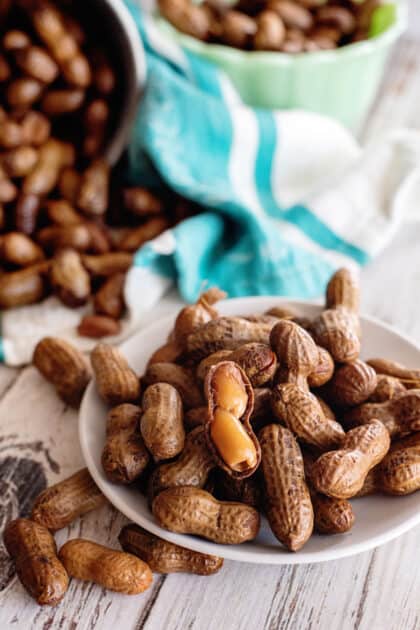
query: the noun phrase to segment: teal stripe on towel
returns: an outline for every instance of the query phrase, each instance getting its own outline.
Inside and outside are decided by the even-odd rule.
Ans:
[[[310,211],[310,209],[302,205],[296,205],[287,209],[280,208],[275,200],[272,189],[272,173],[274,157],[277,146],[277,131],[274,116],[268,111],[255,110],[259,131],[259,145],[255,169],[256,187],[260,202],[267,214],[277,219],[287,221],[297,227],[309,238],[325,249],[335,251],[351,258],[361,265],[365,264],[371,259],[365,252],[337,235]]]

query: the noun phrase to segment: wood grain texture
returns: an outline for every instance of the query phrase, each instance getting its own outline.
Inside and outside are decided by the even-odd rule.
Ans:
[[[0,584],[0,628],[86,630],[90,629],[203,630],[316,630],[420,630],[420,527],[377,550],[339,561],[308,566],[265,567],[227,562],[221,572],[208,578],[178,574],[165,577],[156,575],[151,589],[140,596],[132,597],[108,593],[98,586],[73,581],[65,600],[55,609],[41,609],[33,602],[15,579],[7,586]],[[21,371],[0,367],[0,531],[6,521],[30,507],[32,494],[44,486],[64,478],[82,466],[82,457],[77,445],[77,415],[58,399],[53,389],[31,367]],[[420,344],[420,319],[417,306],[420,302],[420,275],[419,224],[402,228],[393,242],[362,274],[362,310],[396,325]],[[368,122],[359,133],[363,141],[375,140],[391,127],[405,125],[420,128],[419,98],[420,94],[420,19],[414,9],[418,3],[412,0],[409,30],[396,49]],[[118,548],[117,536],[126,519],[108,506],[78,521],[57,534],[58,545],[68,539],[81,536]],[[8,562],[0,544],[0,570]]]

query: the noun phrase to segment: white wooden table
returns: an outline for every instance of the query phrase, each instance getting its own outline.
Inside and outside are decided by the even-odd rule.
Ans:
[[[420,630],[420,528],[404,536],[374,551],[336,562],[306,566],[274,567],[227,562],[220,573],[209,578],[185,575],[155,576],[153,586],[141,596],[131,597],[109,593],[92,584],[73,581],[64,601],[55,609],[38,607],[14,578],[10,578],[10,565],[4,551],[0,546],[0,629],[114,629],[174,630],[178,629],[211,630],[287,630]],[[77,437],[77,414],[65,406],[31,366],[20,370],[1,367],[0,372],[0,533],[7,521],[28,508],[40,489],[65,477],[83,465]],[[390,247],[363,272],[363,310],[396,325],[420,344],[420,320],[418,308],[420,301],[420,227],[412,225],[401,230]],[[381,92],[362,135],[363,139],[371,139],[390,127],[406,124],[420,128],[420,20],[413,14],[408,32],[396,50]],[[57,536],[59,545],[68,538],[83,536],[114,547],[124,517],[108,506],[79,520]]]

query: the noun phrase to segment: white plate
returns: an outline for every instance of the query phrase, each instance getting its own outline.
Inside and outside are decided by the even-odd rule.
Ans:
[[[314,535],[300,552],[294,553],[287,552],[272,534],[264,517],[260,533],[254,541],[240,545],[220,545],[194,536],[175,534],[161,528],[156,523],[148,507],[145,497],[135,488],[112,484],[106,479],[101,466],[101,454],[104,443],[107,408],[98,395],[95,386],[92,382],[86,392],[81,406],[79,426],[81,446],[88,469],[102,491],[113,505],[131,520],[164,539],[197,551],[214,554],[232,560],[265,564],[300,564],[332,560],[356,554],[381,545],[402,534],[420,523],[420,492],[406,497],[373,496],[354,500],[353,505],[356,517],[356,523],[351,531],[343,535],[327,536]],[[363,347],[363,357],[385,357],[400,361],[409,366],[416,367],[420,366],[420,351],[413,343],[390,327],[370,317],[362,317]],[[140,374],[144,371],[148,358],[156,348],[164,342],[173,324],[174,316],[165,318],[142,330],[120,347],[134,369]],[[276,297],[250,297],[223,301],[218,308],[222,315],[233,315],[262,313],[274,305],[287,304],[298,309],[303,316],[314,317],[320,310],[319,306],[305,302],[292,301]]]

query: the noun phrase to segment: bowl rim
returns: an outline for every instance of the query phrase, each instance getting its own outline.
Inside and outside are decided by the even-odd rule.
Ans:
[[[147,75],[147,68],[144,47],[135,22],[124,2],[120,0],[102,0],[112,13],[114,18],[118,21],[125,36],[125,41],[129,58],[129,67],[120,69],[124,72],[130,74],[128,87],[125,95],[127,102],[113,133],[105,147],[104,154],[112,166],[118,161],[127,145],[132,127],[138,110],[138,106],[146,83]]]
[[[331,50],[295,53],[289,53],[273,51],[247,51],[220,44],[204,42],[181,32],[174,27],[162,16],[157,11],[153,15],[158,28],[166,34],[169,34],[185,48],[199,55],[213,60],[222,59],[231,63],[246,63],[252,61],[260,64],[275,63],[282,66],[307,64],[330,63],[344,57],[349,58],[363,56],[375,50],[391,46],[407,28],[408,20],[408,8],[406,0],[396,0],[395,4],[397,10],[395,23],[378,36],[350,44]]]
[[[119,491],[134,491],[128,486],[115,486],[109,482],[96,464],[94,454],[90,447],[86,427],[86,418],[90,417],[90,398],[96,386],[92,380],[86,389],[80,409],[78,426],[80,446],[85,463],[95,482],[111,503],[115,507],[130,520],[140,525],[148,531],[168,541],[199,552],[219,555],[225,559],[264,565],[288,565],[316,563],[341,559],[374,549],[395,539],[420,524],[420,511],[382,533],[338,549],[332,543],[331,547],[318,551],[306,551],[296,554],[285,553],[277,554],[277,548],[270,552],[257,554],[241,545],[219,545],[208,540],[190,535],[178,534],[160,528],[152,518],[145,518],[127,503]],[[321,302],[284,296],[264,296],[231,298],[220,302],[220,307],[227,302],[237,311],[237,306],[242,310],[244,304],[252,303],[254,308],[260,304],[268,302],[293,306],[308,306],[322,309]],[[159,318],[138,331],[120,346],[122,352],[146,331],[151,335],[163,325],[172,325],[175,312]],[[361,320],[379,327],[397,336],[420,352],[419,344],[393,326],[373,316],[361,313]]]

